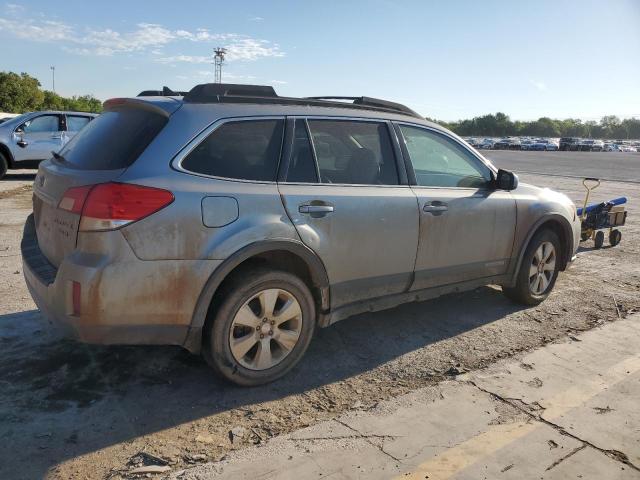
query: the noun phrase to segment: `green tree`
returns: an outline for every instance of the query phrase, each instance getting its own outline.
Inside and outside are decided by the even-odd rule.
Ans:
[[[21,113],[32,110],[37,110],[44,98],[44,94],[40,89],[40,84],[38,80],[25,73],[18,74],[13,72],[0,72],[0,111],[11,113]]]
[[[45,110],[62,110],[81,111],[98,113],[102,112],[102,102],[91,95],[79,96],[73,96],[69,98],[63,97],[51,91],[41,91],[39,81],[25,73],[19,75],[13,72],[0,72],[0,111],[11,113],[23,113],[28,111]]]

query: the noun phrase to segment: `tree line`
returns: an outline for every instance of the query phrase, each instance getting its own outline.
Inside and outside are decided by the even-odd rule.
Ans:
[[[635,118],[621,119],[613,115],[603,117],[599,122],[568,118],[564,120],[552,119],[548,117],[543,117],[533,121],[513,121],[505,113],[497,113],[451,122],[428,119],[440,124],[462,136],[481,136],[494,137],[517,136],[556,137],[577,137],[619,139],[640,139],[640,119]],[[51,91],[42,89],[39,81],[26,73],[0,72],[0,111],[11,113],[21,113],[40,110],[59,110],[82,111],[97,113],[102,112],[102,102],[91,95],[63,97]]]
[[[48,90],[42,90],[40,82],[35,78],[25,73],[18,74],[13,72],[0,72],[0,111],[10,113],[22,113],[30,111],[47,110],[55,110],[78,111],[98,113],[102,111],[102,102],[91,95],[64,97]]]
[[[629,118],[622,120],[614,115],[605,116],[598,122],[592,120],[584,122],[579,119],[567,119],[561,120],[544,117],[531,121],[512,121],[505,113],[496,113],[453,122],[433,121],[440,124],[462,136],[479,136],[494,137],[517,136],[552,137],[575,137],[613,139],[640,139],[640,118]]]

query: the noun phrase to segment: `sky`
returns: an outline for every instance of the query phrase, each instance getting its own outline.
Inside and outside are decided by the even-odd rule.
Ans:
[[[196,84],[213,81],[212,51],[216,46],[226,47],[229,53],[223,71],[223,82],[273,85],[280,96],[364,95],[402,102],[425,116],[450,121],[501,111],[518,120],[533,120],[542,116],[596,120],[605,115],[640,116],[640,0],[537,0],[429,1],[425,0],[309,1],[118,1],[89,2],[76,0],[61,2],[27,1],[0,4],[0,71],[26,72],[40,80],[44,89],[52,89],[51,66],[55,66],[56,92],[66,96],[92,94],[102,100],[118,96],[135,96],[139,91],[167,86],[175,90],[188,90]]]

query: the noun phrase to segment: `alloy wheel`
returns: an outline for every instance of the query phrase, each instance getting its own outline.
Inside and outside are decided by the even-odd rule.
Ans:
[[[536,250],[533,257],[529,272],[529,287],[531,292],[535,295],[543,295],[548,288],[555,272],[556,258],[555,248],[551,242],[543,242]]]
[[[253,370],[265,370],[277,365],[294,349],[301,335],[303,318],[301,307],[295,296],[286,290],[273,288],[259,291],[246,301],[236,313],[231,325],[229,340],[230,350],[235,360],[245,368]]]

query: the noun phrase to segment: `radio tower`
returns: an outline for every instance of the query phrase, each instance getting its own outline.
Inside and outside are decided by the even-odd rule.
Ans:
[[[214,54],[215,76],[215,83],[222,83],[222,68],[227,50],[224,48],[219,47],[214,50],[215,56]]]

